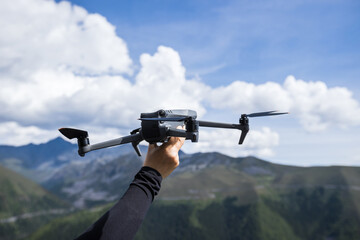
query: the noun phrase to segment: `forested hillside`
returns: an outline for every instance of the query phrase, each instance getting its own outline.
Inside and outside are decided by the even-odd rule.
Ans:
[[[360,239],[360,168],[339,166],[323,167],[299,167],[274,164],[254,157],[234,158],[217,153],[208,153],[186,154],[181,152],[181,164],[162,184],[162,188],[135,239],[299,239]],[[47,190],[8,170],[3,170],[0,185],[3,189],[0,201],[3,206],[11,206],[12,211],[2,211],[3,219],[0,225],[4,239],[22,239],[72,239],[83,231],[113,205],[126,189],[137,170],[141,167],[142,159],[137,157],[131,148],[113,148],[108,151],[96,152],[86,158],[76,157],[76,145],[69,145],[66,151],[58,151],[59,155],[50,157],[48,162],[44,156],[40,165],[28,169],[24,163],[20,172],[25,170],[29,173],[38,173],[48,176],[39,182]],[[33,213],[41,209],[54,209],[55,205],[68,210],[60,213],[42,212],[41,218],[31,218],[31,227],[27,227],[26,218],[19,218],[10,222],[9,217],[18,214]],[[13,166],[12,161],[18,164],[24,162],[20,152],[13,157],[6,155],[0,161],[8,166]],[[29,148],[19,147],[17,151]],[[61,139],[56,139],[64,146]],[[46,191],[57,196],[61,201]],[[32,197],[33,193],[40,198]],[[47,221],[56,216],[52,221]],[[65,202],[69,205],[61,205]]]
[[[32,181],[10,170],[0,166],[0,239],[19,239],[26,236],[35,230],[40,226],[47,223],[51,219],[57,216],[61,216],[71,211],[71,205],[59,199]]]

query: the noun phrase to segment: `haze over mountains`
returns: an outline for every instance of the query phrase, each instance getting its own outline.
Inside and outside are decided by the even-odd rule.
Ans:
[[[170,177],[163,181],[162,188],[143,225],[136,239],[167,239],[161,236],[173,236],[169,239],[235,239],[247,235],[246,239],[360,239],[360,168],[336,166],[328,167],[301,167],[278,165],[252,157],[234,158],[217,153],[205,153],[187,154],[180,152],[181,164]],[[0,146],[0,152],[1,176],[0,186],[2,194],[0,200],[1,213],[0,232],[2,239],[22,238],[37,230],[32,239],[53,239],[55,233],[62,239],[72,238],[84,230],[84,225],[89,224],[110,206],[97,208],[116,201],[123,193],[142,164],[142,159],[137,156],[130,145],[126,145],[90,153],[84,158],[78,157],[76,145],[57,138],[45,144],[16,147],[10,146]],[[38,212],[40,208],[47,210],[50,214],[42,213],[50,218],[71,214],[66,217],[58,219],[41,228],[44,222],[38,221],[38,225],[25,228],[31,220],[44,219],[35,215],[11,222],[4,220],[21,214]],[[86,220],[82,226],[73,223],[79,221],[79,215]],[[62,236],[64,227],[71,229],[68,236]],[[65,209],[70,210],[52,214],[50,210]],[[77,213],[78,209],[85,209],[85,212]],[[141,146],[144,155],[147,147]],[[87,211],[95,206],[97,210]],[[26,180],[23,176],[37,183]]]

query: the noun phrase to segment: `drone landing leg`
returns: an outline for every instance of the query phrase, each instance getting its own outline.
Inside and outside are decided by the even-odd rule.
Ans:
[[[244,126],[244,128],[240,130],[242,131],[241,134],[239,141],[239,144],[242,144],[246,136],[249,131],[249,126]]]

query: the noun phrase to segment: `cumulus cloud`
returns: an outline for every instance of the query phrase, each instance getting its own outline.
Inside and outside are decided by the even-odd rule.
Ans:
[[[36,126],[30,126],[24,127],[15,122],[4,122],[0,124],[0,141],[9,145],[17,146],[27,144],[31,142],[37,144],[42,143],[44,139],[55,138],[56,136],[54,131],[46,130],[40,128]]]
[[[2,121],[14,120],[24,125],[37,124],[49,127],[54,127],[60,124],[89,123],[99,124],[107,126],[130,126],[134,120],[139,117],[139,113],[164,108],[196,108],[200,116],[206,111],[201,103],[201,89],[208,88],[202,83],[185,79],[185,71],[181,63],[178,53],[170,48],[160,46],[154,57],[147,54],[141,55],[141,70],[137,76],[135,84],[121,76],[106,75],[93,77],[79,76],[65,69],[46,69],[33,72],[25,82],[17,82],[10,79],[2,81],[3,86],[0,90],[0,103],[3,107],[0,110]]]
[[[195,143],[185,143],[184,147],[183,147],[186,152],[212,152],[217,151],[234,157],[241,156],[246,156],[250,155],[267,158],[272,156],[275,154],[273,148],[279,144],[279,134],[267,127],[264,127],[260,130],[251,130],[247,135],[246,139],[242,145],[238,145],[239,140],[241,131],[237,131],[226,129],[209,129],[203,128],[199,134],[199,142]]]
[[[290,76],[281,84],[272,82],[256,85],[251,83],[236,81],[226,86],[214,88],[200,81],[186,78],[186,70],[181,61],[180,55],[172,48],[160,46],[154,54],[143,53],[140,57],[140,66],[134,66],[129,56],[126,44],[115,32],[115,27],[99,14],[89,14],[85,9],[63,2],[36,0],[0,1],[0,55],[0,131],[2,143],[15,144],[47,140],[53,137],[58,127],[67,126],[87,129],[96,140],[127,133],[131,129],[140,126],[136,120],[141,112],[155,111],[161,108],[169,109],[184,108],[197,110],[199,117],[204,116],[206,112],[215,109],[234,112],[250,112],[276,109],[291,111],[308,131],[323,130],[332,125],[344,127],[360,125],[360,111],[359,104],[347,88],[328,88],[324,82],[306,82]],[[266,157],[275,154],[271,149],[279,143],[279,135],[268,128],[264,128],[260,131],[250,131],[245,144],[239,148],[237,144],[240,132],[220,129],[202,130],[199,143],[186,146],[189,151],[220,151],[234,156],[249,154]],[[134,75],[134,69],[139,69]]]
[[[306,130],[313,132],[327,129],[330,126],[336,126],[343,127],[360,125],[360,109],[359,104],[353,97],[351,91],[342,87],[336,87],[330,88],[323,82],[307,82],[297,79],[293,76],[288,76],[283,84],[269,82],[257,85],[251,83],[236,81],[227,86],[219,87],[211,90],[204,101],[208,102],[213,108],[220,109],[226,108],[239,112],[248,112],[257,110],[274,109],[289,111],[297,118]]]
[[[116,36],[115,27],[108,22],[104,17],[98,14],[90,14],[83,8],[72,5],[68,2],[63,1],[57,4],[53,1],[35,0],[16,0],[12,1],[1,1],[0,6],[0,21],[1,25],[0,38],[0,69],[5,70],[7,74],[11,73],[19,78],[15,80],[22,80],[27,79],[34,70],[45,69],[54,69],[61,67],[76,73],[81,74],[126,73],[132,73],[131,60],[128,55],[128,50],[124,41],[120,38]]]
[[[314,131],[323,130],[333,125],[341,127],[354,126],[360,125],[360,109],[359,104],[353,97],[351,91],[343,87],[336,87],[330,88],[323,82],[306,82],[302,80],[296,80],[293,76],[289,76],[285,81],[283,85],[291,100],[290,111],[297,115],[304,128],[310,131]]]
[[[123,73],[131,73],[133,67],[125,42],[115,34],[115,28],[103,17],[97,14],[89,14],[83,8],[74,6],[67,2],[56,3],[52,1],[35,0],[27,1],[18,0],[9,2],[2,2],[0,6],[1,10],[0,22],[6,27],[1,29],[0,34],[1,71],[0,110],[0,121],[15,121],[25,126],[38,125],[47,128],[53,128],[63,124],[70,124],[75,125],[84,122],[107,127],[132,125],[141,112],[156,110],[160,108],[195,108],[201,116],[206,110],[200,103],[200,91],[191,89],[202,89],[199,82],[186,80],[185,71],[178,53],[170,48],[160,46],[154,55],[142,54],[140,60],[140,70],[135,79],[135,83],[124,77]]]

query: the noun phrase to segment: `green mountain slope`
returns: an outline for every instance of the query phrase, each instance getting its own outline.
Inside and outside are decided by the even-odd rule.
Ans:
[[[59,214],[63,214],[63,211],[67,209],[69,206],[46,191],[35,183],[7,169],[0,166],[0,239],[20,239]]]
[[[211,164],[205,165],[201,162],[193,162],[186,171],[177,171],[174,175],[163,182],[160,194],[150,210],[143,224],[136,237],[137,240],[146,239],[303,239],[331,239],[335,240],[350,239],[360,239],[360,215],[358,209],[360,187],[360,168],[354,167],[292,167],[273,164],[254,158],[233,159],[211,154],[206,157]],[[55,233],[62,237],[62,229],[67,228],[75,235],[84,231],[86,227],[73,224],[80,217],[75,214],[50,223],[36,233],[32,239],[48,239]],[[89,222],[96,221],[94,211],[84,212],[80,215]],[[188,164],[185,159],[184,166]],[[223,159],[218,162],[219,157]]]
[[[110,208],[110,205],[107,205],[100,207],[89,210],[85,210],[77,212],[67,216],[56,219],[47,224],[31,235],[27,240],[40,239],[62,240],[65,239],[73,239],[78,236],[81,232],[85,231],[87,228]]]
[[[282,201],[276,201],[262,197],[254,203],[245,205],[239,204],[237,197],[230,197],[220,200],[214,200],[206,201],[202,200],[180,201],[157,201],[151,208],[135,239],[139,240],[146,239],[250,239],[273,240],[290,239],[294,240],[301,239],[335,239],[339,240],[352,239],[359,239],[359,218],[346,216],[343,211],[338,193],[319,194],[320,188],[303,193],[295,193],[288,195],[282,195]],[[45,239],[70,239],[82,232],[103,213],[105,209],[94,211],[85,211],[56,220],[48,224],[35,233],[30,239],[34,240]],[[293,196],[305,194],[293,203]],[[308,210],[303,204],[311,206]]]
[[[165,204],[161,203],[155,204],[149,213],[142,227],[138,233],[136,239],[295,239],[300,239],[294,234],[290,225],[278,214],[270,209],[261,201],[256,203],[245,205],[239,205],[236,197],[230,197],[219,201],[211,201],[206,204],[196,201],[194,202]],[[155,227],[154,221],[157,223]]]

